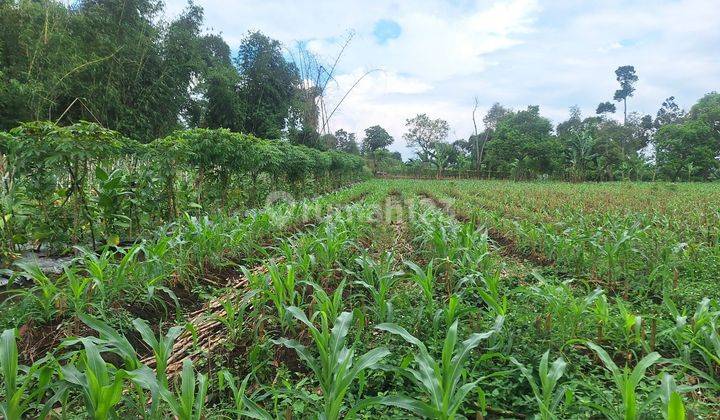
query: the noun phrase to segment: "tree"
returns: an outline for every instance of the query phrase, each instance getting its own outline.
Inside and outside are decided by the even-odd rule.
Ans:
[[[596,114],[601,116],[608,113],[614,113],[616,112],[616,108],[615,104],[605,101],[607,102],[601,102],[598,106],[596,110]]]
[[[619,102],[622,101],[624,105],[624,124],[627,120],[627,98],[632,97],[635,90],[634,85],[639,79],[636,74],[634,66],[628,65],[618,67],[615,72],[616,78],[620,85],[620,89],[616,90],[614,96],[614,100]]]
[[[385,129],[378,125],[376,125],[365,129],[365,137],[363,140],[363,152],[371,157],[373,164],[373,170],[374,174],[377,174],[377,160],[376,151],[384,149],[395,141],[393,138]]]
[[[543,174],[550,175],[558,169],[563,159],[563,152],[561,144],[556,137],[551,135],[553,126],[550,120],[539,115],[539,106],[530,106],[525,110],[511,113],[505,116],[498,122],[494,139],[488,143],[487,156],[489,166],[493,168],[502,176],[511,176],[515,178],[524,178],[529,175],[536,174]]]
[[[578,106],[576,105],[570,107],[569,112],[569,119],[559,124],[556,129],[556,132],[559,137],[569,134],[577,133],[581,128],[582,124],[582,117],[581,112]]]
[[[201,80],[198,90],[202,98],[202,105],[196,126],[210,128],[226,128],[236,131],[241,131],[239,109],[239,100],[236,90],[240,84],[240,75],[232,63],[230,48],[219,35],[206,35],[201,39],[202,49],[201,53],[206,66],[200,76]]]
[[[425,114],[418,114],[414,118],[406,120],[406,126],[408,130],[403,136],[408,143],[408,146],[415,148],[417,154],[421,161],[433,164],[436,168],[438,178],[442,175],[442,171],[447,160],[448,148],[442,145],[449,145],[446,140],[449,132],[449,125],[446,120],[438,119],[431,119]]]
[[[664,125],[680,123],[684,116],[684,112],[677,104],[673,95],[664,100],[661,107],[657,113],[653,125],[657,130]]]
[[[658,168],[663,175],[673,180],[679,180],[686,177],[688,181],[695,179],[710,179],[720,166],[717,158],[720,154],[720,138],[710,125],[701,120],[692,120],[681,124],[672,124],[661,127],[656,134],[656,160]]]
[[[319,141],[324,151],[325,150],[333,150],[337,149],[338,143],[338,138],[333,134],[329,133],[320,136]]]
[[[511,111],[500,104],[496,102],[490,108],[483,118],[483,122],[485,127],[482,143],[478,145],[480,136],[476,133],[474,138],[470,138],[472,144],[473,142],[475,147],[480,149],[474,151],[477,156],[478,162],[475,164],[478,169],[482,163],[486,144],[491,138],[491,136],[494,131],[499,120],[506,115],[508,115]]]
[[[708,94],[707,94],[696,103],[691,109],[688,114],[688,118],[703,121],[713,130],[713,136],[720,136],[720,93],[713,92]]]
[[[251,32],[242,41],[235,61],[240,71],[241,77],[241,82],[238,93],[240,101],[242,121],[240,125],[242,131],[253,134],[262,138],[279,138],[289,116],[289,112],[296,98],[296,88],[300,82],[297,68],[283,56],[281,43],[259,32]],[[301,144],[314,144],[316,140],[302,129],[297,128],[297,142]]]
[[[340,129],[336,131],[334,135],[337,141],[336,145],[336,149],[348,153],[355,154],[359,154],[359,148],[356,139],[355,133],[349,133],[343,129]]]

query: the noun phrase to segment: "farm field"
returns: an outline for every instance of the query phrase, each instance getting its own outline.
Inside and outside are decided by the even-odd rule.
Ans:
[[[548,182],[391,180],[371,179],[293,202],[279,202],[245,212],[203,216],[189,210],[170,228],[146,229],[130,244],[117,243],[79,251],[60,274],[49,274],[27,258],[9,267],[13,272],[0,300],[2,383],[0,416],[8,419],[31,418],[314,418],[573,418],[652,419],[717,418],[720,410],[720,288],[720,184],[618,183],[578,184]]]

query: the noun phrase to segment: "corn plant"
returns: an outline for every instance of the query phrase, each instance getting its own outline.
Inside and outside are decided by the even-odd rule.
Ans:
[[[172,352],[174,342],[180,334],[184,331],[184,327],[180,326],[175,326],[170,328],[165,335],[160,334],[156,337],[146,320],[137,318],[132,321],[134,327],[140,334],[144,342],[152,349],[155,362],[155,370],[158,383],[162,386],[168,387],[166,371],[168,362]]]
[[[481,272],[487,272],[490,268],[491,264],[490,253],[490,244],[487,232],[479,231],[473,223],[464,223],[458,233],[456,241],[461,249],[459,257],[458,265],[463,268]]]
[[[313,299],[318,312],[323,312],[331,319],[337,318],[340,314],[343,308],[343,293],[346,285],[346,281],[344,278],[334,290],[331,297],[323,287],[316,283],[308,280],[304,282],[312,287],[313,291]]]
[[[408,368],[401,369],[402,375],[412,381],[418,389],[428,397],[429,402],[402,395],[389,397],[379,400],[381,404],[399,407],[410,411],[425,418],[452,419],[460,409],[468,394],[477,386],[478,380],[461,384],[466,372],[464,366],[473,349],[479,346],[482,341],[497,333],[500,327],[496,325],[494,329],[484,333],[475,333],[458,345],[458,321],[456,320],[448,329],[444,343],[440,360],[435,360],[430,354],[425,344],[415,337],[402,327],[396,324],[389,323],[379,324],[376,328],[399,336],[407,342],[417,347],[418,352],[414,354],[414,360],[418,369]],[[490,353],[483,357],[492,357]]]
[[[282,269],[274,264],[269,266],[268,273],[270,288],[267,292],[268,297],[273,301],[277,311],[279,320],[284,329],[288,327],[288,318],[286,308],[289,306],[299,305],[301,302],[301,296],[296,289],[296,281],[294,265],[290,264],[285,265]]]
[[[0,416],[7,420],[19,420],[27,417],[27,413],[33,404],[42,406],[42,401],[50,386],[54,370],[51,366],[47,357],[37,361],[29,368],[18,365],[18,352],[14,328],[3,331],[0,337],[0,373],[4,387],[4,400],[0,402]],[[46,402],[38,418],[44,418],[52,407],[54,399]]]
[[[246,314],[253,300],[258,293],[256,290],[251,290],[240,297],[230,296],[220,302],[224,311],[212,317],[223,324],[227,332],[227,337],[228,341],[233,342],[237,341],[243,336],[247,329]]]
[[[666,373],[663,376],[661,384],[661,392],[660,397],[663,403],[662,410],[663,415],[666,420],[685,420],[686,416],[685,409],[679,389],[672,375]]]
[[[222,370],[218,375],[218,387],[222,392],[226,387],[229,388],[232,394],[234,404],[233,411],[237,419],[247,417],[262,420],[269,420],[273,418],[270,414],[256,403],[250,398],[246,396],[246,390],[251,374],[248,374],[238,385],[236,380],[232,374],[227,370]]]
[[[603,289],[596,289],[583,298],[576,298],[570,285],[570,279],[559,284],[553,284],[549,282],[537,272],[532,272],[533,276],[540,281],[538,285],[529,288],[530,293],[537,298],[545,303],[547,312],[551,316],[559,323],[566,328],[559,328],[556,330],[565,331],[570,331],[572,339],[578,334],[578,329],[583,323],[584,315],[590,310],[591,306],[603,293]]]
[[[125,381],[128,377],[127,372],[121,369],[117,369],[112,365],[104,361],[97,346],[91,339],[81,337],[80,342],[85,346],[80,358],[81,367],[79,368],[72,362],[61,368],[63,379],[71,386],[80,390],[89,417],[95,420],[104,420],[114,416],[116,405],[121,401]]]
[[[207,376],[203,374],[196,375],[191,359],[184,359],[181,377],[180,389],[173,394],[166,388],[160,388],[160,394],[162,398],[169,406],[174,416],[180,420],[199,420],[203,418],[203,414],[205,407],[205,403],[208,386]]]
[[[720,310],[714,302],[707,298],[703,299],[697,306],[691,318],[684,312],[680,312],[670,297],[664,296],[664,304],[675,320],[675,326],[661,333],[663,335],[669,337],[686,362],[690,362],[692,353],[699,355],[709,370],[720,367],[720,335],[718,335],[718,325],[720,318]]]
[[[86,351],[81,354],[81,360],[86,362],[88,343],[103,352],[108,351],[114,353],[123,361],[124,369],[119,369],[108,363],[109,371],[115,371],[118,381],[129,380],[132,384],[132,395],[135,399],[135,403],[139,408],[144,407],[147,399],[146,391],[150,391],[152,402],[148,412],[144,414],[144,418],[151,418],[157,415],[159,394],[160,390],[167,385],[164,374],[161,376],[155,373],[148,367],[140,362],[139,358],[133,346],[126,337],[107,324],[97,319],[87,315],[80,315],[81,321],[98,332],[98,337],[88,337],[76,339],[66,339],[60,346],[67,347],[80,343],[85,347]],[[63,368],[73,374],[73,380],[69,383],[84,390],[87,395],[86,384],[92,385],[94,372],[87,369],[83,372],[79,371],[73,363]],[[166,337],[154,345],[152,340],[145,342],[164,360],[158,361],[158,366],[161,370],[168,365],[166,361],[172,346],[172,342],[166,343],[170,338]],[[145,341],[153,333],[143,326],[144,321],[140,320],[134,323],[134,325]],[[91,356],[94,356],[95,349],[91,349]],[[90,404],[86,398],[86,406]]]
[[[495,273],[481,277],[486,288],[478,287],[475,289],[485,303],[495,316],[506,316],[507,314],[508,305],[507,296],[501,295],[500,286],[501,279],[499,273]]]
[[[392,253],[387,253],[382,264],[380,264],[368,256],[362,256],[355,259],[355,263],[359,268],[359,270],[349,272],[360,278],[355,283],[365,288],[370,295],[373,301],[373,308],[376,318],[380,322],[388,322],[392,316],[393,308],[390,292],[400,276],[404,274],[402,271],[391,271]]]
[[[610,306],[607,299],[605,293],[595,301],[592,309],[595,319],[597,326],[597,340],[604,340],[605,331],[604,329],[609,325],[610,319]]]
[[[336,261],[340,260],[344,251],[354,243],[350,238],[357,236],[352,234],[343,225],[329,221],[322,224],[318,230],[313,234],[314,242],[312,248],[312,252],[315,256],[318,266],[324,271],[330,271],[333,267]],[[352,226],[356,228],[360,226]]]
[[[67,281],[67,286],[69,293],[66,293],[66,298],[69,304],[77,316],[85,314],[90,303],[90,292],[89,287],[92,279],[79,275],[77,270],[73,267],[66,267],[64,270],[64,276]]]
[[[99,337],[95,337],[74,339],[68,339],[62,342],[61,346],[68,347],[78,343],[84,344],[84,341],[92,341],[94,344],[102,346],[103,350],[108,350],[113,352],[120,356],[127,370],[134,370],[140,368],[141,364],[135,350],[133,345],[128,341],[126,337],[110,326],[102,321],[89,315],[82,315],[80,318],[82,322],[96,331]]]
[[[605,366],[611,376],[617,392],[621,394],[621,407],[608,401],[606,405],[600,405],[593,402],[588,402],[588,405],[598,410],[607,418],[614,419],[634,420],[638,418],[644,406],[638,406],[637,388],[645,376],[647,369],[657,362],[662,357],[656,352],[652,352],[641,359],[631,371],[627,366],[621,370],[603,348],[591,342],[586,343],[598,356]],[[606,398],[603,391],[598,389],[598,393],[602,400]]]
[[[410,279],[414,281],[422,290],[426,303],[433,303],[433,292],[435,281],[435,272],[433,260],[430,260],[424,269],[419,266],[415,263],[411,261],[406,261],[405,264],[413,271],[410,273]]]
[[[630,310],[624,301],[620,299],[616,299],[616,305],[618,309],[619,317],[616,323],[617,329],[621,331],[627,344],[644,344],[643,335],[643,317],[630,311]]]
[[[440,320],[444,318],[445,325],[448,326],[465,315],[472,312],[473,308],[462,304],[459,295],[453,295],[448,299],[447,306],[444,308],[438,309],[435,313],[433,321],[433,326],[436,330],[440,328]]]
[[[541,358],[538,368],[538,376],[540,381],[539,385],[531,369],[519,362],[513,357],[509,358],[513,363],[518,366],[530,385],[536,402],[538,406],[538,417],[543,420],[558,419],[557,410],[564,396],[570,401],[571,390],[563,386],[557,387],[560,379],[564,374],[567,364],[560,356],[549,367],[549,351],[546,351]]]
[[[40,318],[45,321],[49,321],[54,317],[57,312],[56,304],[58,299],[61,295],[59,290],[55,283],[42,271],[37,262],[22,261],[15,264],[22,270],[21,275],[33,281],[34,286],[22,294],[33,302]]]
[[[297,341],[284,338],[273,342],[295,350],[300,358],[304,361],[313,372],[320,383],[323,394],[323,408],[318,417],[325,420],[334,420],[339,418],[345,402],[345,396],[353,382],[367,369],[377,367],[379,362],[390,353],[386,348],[379,348],[373,349],[356,358],[354,348],[346,348],[345,341],[354,316],[348,312],[341,313],[336,319],[331,330],[327,314],[320,312],[316,314],[320,321],[320,328],[316,327],[298,307],[287,307],[288,312],[305,325],[310,333],[318,356],[314,356],[308,348]],[[356,409],[365,405],[361,402],[357,404]]]

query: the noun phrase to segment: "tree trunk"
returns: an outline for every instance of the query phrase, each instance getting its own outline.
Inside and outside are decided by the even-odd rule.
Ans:
[[[624,124],[622,125],[626,125],[627,119],[627,98],[624,98]]]

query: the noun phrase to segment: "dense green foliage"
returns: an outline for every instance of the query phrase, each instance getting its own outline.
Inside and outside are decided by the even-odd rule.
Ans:
[[[26,123],[2,135],[1,147],[4,157],[1,213],[2,252],[7,257],[29,245],[39,248],[46,246],[62,250],[78,244],[91,245],[132,241],[148,229],[174,221],[185,212],[200,214],[218,212],[229,213],[262,203],[271,191],[286,191],[299,196],[330,190],[362,177],[364,163],[360,157],[337,151],[324,152],[280,141],[264,140],[222,129],[197,129],[176,131],[169,136],[143,144],[92,123],[82,122],[62,127],[48,122]]]
[[[720,179],[720,94],[711,93],[700,99],[687,114],[679,108],[672,97],[665,100],[654,119],[649,115],[628,114],[623,124],[605,116],[615,110],[615,105],[609,102],[599,104],[598,116],[583,118],[578,107],[571,107],[569,118],[556,126],[540,114],[539,106],[530,106],[523,110],[513,111],[496,104],[491,107],[483,120],[485,131],[451,143],[447,142],[447,121],[430,119],[424,113],[408,121],[408,130],[404,137],[416,151],[418,159],[412,159],[405,165],[386,164],[383,170],[392,173],[416,175],[452,176],[502,178],[521,180],[548,178],[573,181],[654,180],[693,181]],[[633,94],[632,73],[623,76],[622,89],[617,92],[619,100],[624,102]]]
[[[145,143],[183,128],[225,128],[267,139],[287,138],[294,143],[318,148],[318,86],[301,86],[301,76],[296,64],[286,58],[281,43],[258,32],[249,32],[241,42],[237,52],[233,52],[221,36],[203,31],[203,9],[191,3],[173,21],[163,21],[164,4],[159,0],[102,1],[82,0],[68,5],[54,0],[39,2],[11,0],[0,2],[0,130],[8,130],[26,121],[49,120],[65,125],[83,120],[97,123]]]
[[[468,418],[536,416],[541,419],[598,417],[623,419],[713,417],[720,396],[717,273],[720,244],[717,186],[710,184],[587,184],[373,180],[302,202],[270,205],[242,215],[187,216],[128,247],[107,245],[100,252],[84,251],[59,275],[46,274],[30,260],[15,265],[13,277],[29,280],[29,287],[8,289],[2,304],[0,351],[0,413],[6,418],[112,418],[116,416],[151,418],[322,418],[373,417]]]

